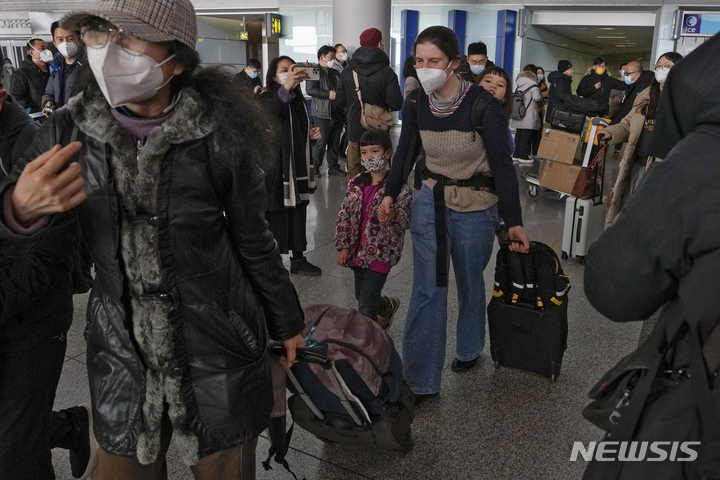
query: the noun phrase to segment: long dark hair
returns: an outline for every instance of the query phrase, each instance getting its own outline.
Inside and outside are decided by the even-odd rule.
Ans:
[[[412,77],[418,79],[417,74],[415,68],[415,58],[412,54],[405,59],[403,66],[402,73],[403,78],[407,78]]]
[[[286,60],[290,61],[293,64],[297,63],[290,57],[284,55],[275,58],[271,61],[267,69],[266,78],[266,85],[268,89],[274,91],[279,84],[276,82],[274,77],[276,76],[278,65],[281,61]],[[293,89],[293,93],[297,96],[295,97],[303,98],[301,90],[299,84]]]
[[[650,95],[648,99],[639,104],[636,110],[639,113],[645,116],[646,120],[654,120],[656,117],[658,104],[659,104],[661,93],[660,83],[654,78],[650,88]],[[659,57],[658,61],[663,57],[674,64],[673,68],[682,60],[683,56],[676,52],[667,52]]]
[[[184,67],[183,73],[175,77],[172,82],[173,94],[185,88],[192,88],[201,98],[201,112],[214,120],[222,145],[228,157],[241,162],[249,159],[265,169],[274,163],[275,140],[267,133],[271,130],[268,116],[251,94],[233,84],[233,77],[221,67],[199,68],[200,60],[197,51],[177,41],[166,44],[171,54],[176,54],[177,63]]]
[[[512,83],[511,79],[507,71],[501,67],[497,66],[492,66],[484,69],[478,77],[476,83],[481,85],[482,78],[487,75],[493,74],[502,77],[506,82],[506,90],[503,102],[503,112],[508,119],[512,115],[513,107],[513,103],[512,98],[513,94]]]
[[[412,47],[412,53],[415,57],[416,45],[429,43],[436,46],[448,57],[451,62],[457,58],[460,54],[459,42],[457,36],[450,28],[442,26],[431,26],[422,31],[418,36]]]

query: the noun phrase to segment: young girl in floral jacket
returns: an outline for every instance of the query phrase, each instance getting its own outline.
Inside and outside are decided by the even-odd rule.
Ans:
[[[382,296],[382,290],[391,267],[399,262],[403,248],[405,230],[409,227],[412,192],[408,186],[404,184],[395,204],[394,215],[389,221],[381,223],[377,213],[377,208],[383,199],[392,147],[391,139],[387,132],[380,130],[369,130],[360,138],[361,162],[366,171],[352,178],[349,182],[345,197],[338,215],[335,243],[338,252],[337,264],[353,269],[355,281],[355,296],[358,301],[358,308],[361,313],[377,322],[384,329],[388,329],[399,306],[399,299]]]

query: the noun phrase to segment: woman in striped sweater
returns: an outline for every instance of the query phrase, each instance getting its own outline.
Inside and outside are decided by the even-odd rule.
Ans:
[[[418,132],[427,160],[422,189],[413,200],[410,231],[413,239],[414,275],[412,293],[403,335],[403,362],[404,376],[419,402],[440,392],[441,375],[445,358],[449,256],[453,263],[458,293],[459,314],[457,321],[456,359],[453,363],[453,371],[466,371],[475,365],[484,345],[486,304],[483,271],[491,257],[495,232],[501,215],[513,242],[510,249],[527,253],[530,241],[523,228],[518,185],[507,134],[508,124],[501,104],[493,98],[480,98],[486,105],[481,116],[481,131],[473,123],[471,115],[477,98],[490,95],[482,87],[460,79],[453,73],[461,63],[458,41],[453,31],[445,27],[435,26],[425,30],[418,36],[413,48],[418,76],[425,93],[417,103],[417,117],[413,115],[409,97],[404,104],[402,132],[386,188],[386,196],[377,212],[381,220],[392,215],[393,202],[402,188],[404,167],[412,138]]]

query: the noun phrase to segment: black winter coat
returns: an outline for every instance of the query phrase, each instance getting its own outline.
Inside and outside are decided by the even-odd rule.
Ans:
[[[10,93],[14,100],[24,109],[30,108],[30,113],[40,112],[42,109],[42,100],[50,75],[49,71],[43,72],[32,60],[29,55],[23,62],[20,68],[12,75],[12,84]]]
[[[377,47],[359,47],[349,62],[349,68],[344,69],[340,78],[340,85],[337,92],[336,102],[345,107],[348,127],[348,141],[357,142],[365,131],[360,122],[361,110],[352,73],[356,71],[358,75],[359,85],[364,103],[372,104],[396,111],[401,109],[403,105],[403,97],[399,85],[398,77],[390,67],[387,55]]]
[[[275,162],[265,169],[265,180],[268,202],[267,211],[280,211],[294,204],[309,203],[309,194],[313,193],[315,187],[314,180],[310,180],[310,167],[311,161],[308,134],[309,127],[308,106],[299,88],[294,89],[294,97],[290,103],[285,103],[279,98],[280,85],[273,81],[266,92],[261,93],[260,98],[266,110],[274,119],[274,133],[278,143]],[[294,198],[290,199],[290,188],[286,190],[284,184],[292,181],[294,186],[292,190],[295,194]]]
[[[64,73],[64,69],[68,68],[64,58],[61,53],[56,54],[53,60],[49,63],[50,77],[47,83],[44,94],[42,98],[43,107],[47,102],[51,102],[58,107],[64,106],[74,96],[81,90],[80,79],[80,73],[87,63],[87,57],[84,51],[81,51],[75,58],[74,66],[65,78]]]
[[[70,277],[75,241],[75,233],[70,222],[64,227],[57,230],[53,236],[33,237],[30,242],[21,237],[0,239],[0,347],[5,350],[39,340],[64,334],[71,325],[73,314],[72,291]],[[0,112],[0,160],[2,164],[0,171],[0,181],[30,143],[38,128],[37,124],[30,119],[15,102],[8,101]]]
[[[590,74],[582,78],[577,88],[577,95],[585,98],[589,98],[597,101],[599,108],[598,114],[602,116],[606,115],[609,109],[609,100],[610,94],[613,89],[626,91],[627,86],[625,82],[611,77],[606,73],[599,75],[593,69]],[[602,86],[597,90],[595,86],[599,82]]]
[[[83,147],[76,159],[82,167],[88,198],[75,210],[98,274],[88,302],[88,323],[84,334],[88,343],[87,362],[96,435],[101,447],[116,455],[141,455],[142,440],[159,435],[159,417],[147,417],[142,405],[152,400],[147,391],[173,402],[170,411],[176,435],[190,432],[198,441],[187,441],[182,447],[185,462],[193,462],[193,452],[200,455],[241,444],[259,435],[269,424],[273,395],[266,348],[266,327],[273,339],[290,339],[304,329],[302,313],[297,296],[265,220],[266,200],[262,169],[245,156],[224,154],[236,150],[226,142],[253,142],[243,131],[232,133],[233,125],[219,125],[209,117],[214,105],[203,105],[203,97],[187,89],[164,125],[155,128],[142,149],[152,149],[145,158],[157,165],[157,180],[149,179],[150,190],[126,192],[126,198],[156,198],[156,213],[129,217],[118,193],[122,179],[138,175],[140,153],[133,139],[112,119],[110,108],[97,88],[90,87],[59,111],[42,127],[26,157],[31,160],[57,143],[67,144],[75,125]],[[130,293],[129,262],[140,263],[126,252],[127,240],[120,237],[121,231],[138,225],[150,234],[136,239],[142,249],[155,251],[161,267],[163,288],[139,297]],[[144,357],[140,347],[152,329],[130,310],[131,305],[149,305],[156,311],[167,311],[169,355],[151,359]],[[33,236],[38,239],[52,234],[69,219],[54,215],[50,226]],[[0,187],[0,196],[19,175],[22,163]],[[165,378],[158,392],[148,378]],[[125,160],[129,172],[120,168],[114,157]],[[0,234],[12,236],[4,225]],[[162,366],[150,369],[150,360]]]
[[[571,85],[572,81],[572,77],[559,72],[555,71],[548,74],[549,87],[547,112],[545,121],[549,123],[552,119],[552,115],[555,109],[562,109],[566,98],[572,94]]]

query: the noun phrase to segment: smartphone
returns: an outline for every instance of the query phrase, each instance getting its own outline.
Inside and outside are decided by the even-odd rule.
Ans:
[[[316,64],[306,65],[298,64],[293,67],[293,71],[296,68],[302,68],[307,76],[308,77],[303,79],[303,81],[319,81],[320,77],[320,66]]]

